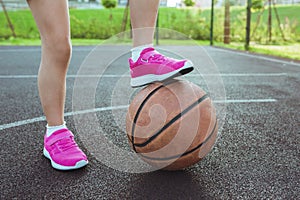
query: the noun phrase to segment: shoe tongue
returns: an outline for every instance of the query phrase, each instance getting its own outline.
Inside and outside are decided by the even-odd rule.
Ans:
[[[148,52],[154,51],[156,50],[152,47],[148,47],[144,49],[143,50],[140,55],[142,55]]]

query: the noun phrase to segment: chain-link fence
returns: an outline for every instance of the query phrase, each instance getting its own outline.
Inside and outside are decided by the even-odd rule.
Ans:
[[[300,40],[299,36],[300,32],[299,26],[300,8],[300,4],[295,4],[300,1],[257,0],[247,1],[251,5],[251,19],[249,29],[250,38],[251,42],[264,43],[295,42],[299,42]],[[246,38],[247,18],[247,4],[241,6],[237,6],[229,1],[228,5],[224,4],[222,8],[216,10],[215,19],[215,23],[214,40],[219,41],[224,41],[225,43],[236,42],[245,42]],[[225,11],[229,9],[229,13]]]

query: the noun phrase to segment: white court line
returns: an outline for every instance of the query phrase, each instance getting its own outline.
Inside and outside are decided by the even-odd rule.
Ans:
[[[92,109],[84,110],[80,111],[70,112],[65,113],[65,116],[71,116],[75,115],[91,113],[95,112],[99,112],[111,110],[124,109],[126,109],[130,106],[128,105],[122,105],[120,106],[114,106],[104,107]],[[43,117],[37,117],[35,118],[18,121],[6,124],[0,125],[0,131],[6,129],[24,125],[37,122],[44,121],[46,120],[45,116],[41,116]],[[275,99],[251,99],[245,100],[247,99],[243,100],[217,100],[213,102],[218,103],[263,103],[268,103],[277,102],[277,100]]]
[[[263,77],[270,76],[268,77],[282,76],[286,76],[289,74],[285,73],[227,73],[223,74],[203,74],[203,76],[214,76],[231,77],[249,77],[251,76],[256,77],[265,76]],[[188,76],[192,76],[190,77],[197,76],[201,76],[201,74],[192,74],[190,75],[186,75]]]
[[[250,99],[246,100],[227,100],[223,101],[217,100],[213,101],[216,103],[268,103],[277,102],[277,100],[275,99]]]
[[[73,112],[68,112],[63,115],[66,116],[71,116],[75,115],[91,113],[96,112],[98,112],[112,110],[123,109],[128,108],[128,105],[124,105],[122,106],[106,107],[91,109],[79,111]],[[37,122],[44,121],[46,120],[45,116],[41,116],[43,117],[38,117],[30,119],[24,120],[19,121],[11,123],[0,125],[0,131],[5,129],[15,127],[32,123]]]
[[[226,73],[222,74],[190,74],[185,76],[187,77],[212,76],[232,77],[271,77],[286,76],[289,74],[285,73]],[[67,78],[109,78],[113,78],[130,77],[130,75],[129,74],[121,75],[103,74],[105,75],[67,75]],[[0,78],[3,79],[14,79],[31,78],[35,78],[39,77],[36,75],[0,75]]]
[[[286,61],[274,58],[266,57],[262,55],[254,55],[250,53],[244,52],[239,52],[228,49],[214,48],[214,49],[219,51],[228,52],[236,55],[240,55],[247,56],[253,58],[257,58],[262,60],[266,60],[268,61],[280,63],[284,64],[297,66],[300,67],[300,64],[298,63],[296,63],[292,61]]]

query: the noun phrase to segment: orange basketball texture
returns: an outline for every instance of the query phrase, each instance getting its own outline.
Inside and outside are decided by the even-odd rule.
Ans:
[[[186,168],[196,163],[209,153],[217,138],[218,129],[215,109],[210,98],[199,86],[187,81],[173,81],[165,84],[159,83],[153,83],[139,91],[132,101],[129,107],[126,119],[126,130],[129,142],[133,150],[139,154],[141,158],[151,165],[159,169],[170,170],[177,170]]]

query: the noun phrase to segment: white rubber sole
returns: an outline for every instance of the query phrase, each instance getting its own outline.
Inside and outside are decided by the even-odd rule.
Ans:
[[[175,71],[173,71],[169,73],[161,75],[150,74],[134,78],[131,78],[131,87],[138,87],[146,85],[157,81],[161,82],[166,80],[170,78],[172,78],[186,74],[193,70],[193,64],[191,61],[187,61],[183,67]],[[188,70],[189,68],[190,70],[190,71]],[[185,72],[186,71],[188,72]]]
[[[72,170],[81,168],[87,165],[88,163],[88,161],[82,160],[78,162],[77,162],[75,166],[66,166],[60,165],[56,163],[52,160],[48,151],[44,148],[43,151],[44,156],[50,160],[51,162],[52,167],[58,170]]]

